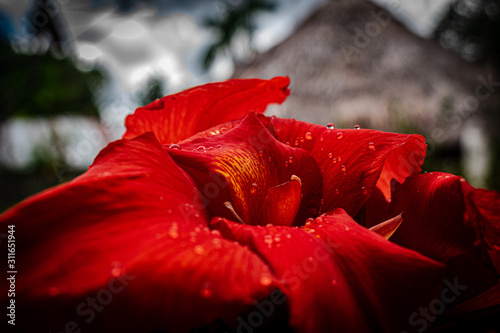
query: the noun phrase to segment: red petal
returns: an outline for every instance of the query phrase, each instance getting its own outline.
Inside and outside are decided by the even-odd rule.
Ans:
[[[290,221],[290,217],[283,216],[291,213],[285,209],[295,200],[297,193],[289,192],[289,200],[282,201],[274,189],[267,200],[272,200],[268,204],[277,207],[274,211],[264,208],[259,213],[259,209],[268,195],[271,188],[289,182],[293,174],[301,180],[303,197],[295,220],[295,224],[302,224],[306,218],[315,215],[320,204],[321,196],[322,179],[316,162],[306,151],[289,147],[276,140],[261,123],[254,113],[250,113],[240,124],[223,134],[207,138],[203,137],[181,143],[178,149],[168,149],[174,160],[196,180],[204,199],[200,204],[208,207],[212,215],[235,219],[234,215],[226,207],[225,203],[230,202],[239,217],[247,224],[265,224],[279,221]],[[283,211],[284,215],[278,218],[273,214]]]
[[[489,246],[497,246],[500,239],[500,226],[499,219],[500,195],[496,192],[474,189],[459,177],[450,174],[434,172],[408,178],[405,183],[399,186],[393,194],[389,215],[404,212],[404,221],[390,239],[396,243],[419,252],[429,257],[444,263],[448,266],[450,278],[458,278],[459,283],[468,286],[461,296],[461,300],[472,297],[494,285],[497,280],[497,273],[492,264],[487,252]]]
[[[282,289],[287,297],[290,308],[290,325],[299,332],[370,332],[379,331],[396,332],[408,325],[408,318],[420,305],[428,303],[439,290],[444,273],[442,265],[413,251],[397,246],[354,222],[342,209],[334,211],[334,215],[318,218],[303,228],[294,228],[277,226],[265,227],[243,225],[225,220],[213,220],[212,225],[218,228],[225,237],[236,240],[248,246],[268,262],[277,276],[282,279]]]
[[[193,206],[198,193],[192,181],[173,161],[151,133],[132,140],[120,140],[111,144],[102,151],[89,171],[74,181],[34,196],[1,216],[2,230],[9,224],[15,225],[17,260],[20,271],[16,295],[20,313],[30,313],[31,319],[17,323],[31,331],[43,329],[57,331],[64,330],[66,324],[72,317],[83,330],[92,321],[91,331],[136,331],[159,329],[171,331],[184,330],[199,325],[205,325],[217,318],[236,315],[257,299],[267,296],[273,287],[274,283],[266,264],[249,250],[219,237],[208,230],[205,212]],[[93,311],[87,297],[99,300],[97,306],[104,308],[104,313]],[[269,274],[269,282],[264,285],[258,281],[262,274]],[[96,319],[90,319],[92,312]]]
[[[391,196],[389,182],[391,178],[402,180],[411,175],[418,174],[425,155],[426,146],[423,137],[416,135],[408,135],[382,132],[373,130],[339,129],[327,129],[326,127],[288,119],[271,118],[278,140],[282,142],[289,142],[292,146],[305,149],[314,157],[320,167],[324,182],[323,192],[324,200],[323,212],[339,207],[344,209],[352,216],[356,215],[377,185],[387,198]]]
[[[127,130],[123,137],[130,139],[147,132],[153,132],[162,144],[175,143],[218,124],[242,117],[250,111],[258,113],[263,113],[269,103],[282,103],[289,94],[289,77],[277,77],[270,80],[252,79],[234,79],[219,83],[212,83],[192,88],[176,94],[164,97],[136,110],[134,114],[127,117],[126,122]]]

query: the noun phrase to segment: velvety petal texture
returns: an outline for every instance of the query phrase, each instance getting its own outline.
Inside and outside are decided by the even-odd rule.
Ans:
[[[218,232],[209,232],[205,211],[193,206],[199,194],[193,182],[174,162],[151,133],[132,140],[120,140],[111,144],[101,152],[88,172],[69,183],[41,193],[25,201],[1,216],[0,223],[5,231],[7,223],[15,225],[17,241],[17,259],[19,268],[17,298],[20,308],[31,309],[33,316],[19,321],[17,326],[63,332],[68,321],[88,330],[131,331],[161,329],[176,331],[207,324],[218,318],[234,318],[256,299],[266,297],[274,287],[272,276],[266,284],[258,282],[262,274],[270,274],[268,267],[258,256],[242,246],[221,238]],[[114,322],[108,318],[124,318]]]
[[[282,103],[289,94],[288,86],[290,82],[288,77],[277,77],[270,80],[252,79],[234,79],[218,83],[211,83],[189,89],[173,95],[166,96],[136,110],[134,114],[128,116],[125,123],[127,130],[123,137],[130,139],[147,132],[153,132],[162,144],[173,143],[180,141],[216,125],[245,116],[248,112],[263,113],[269,103]]]
[[[392,178],[402,182],[406,177],[419,173],[425,156],[426,147],[423,136],[388,133],[374,130],[354,129],[335,129],[331,126],[321,126],[291,119],[270,118],[270,121],[279,141],[286,143],[293,147],[302,148],[309,152],[319,165],[323,178],[323,193],[324,203],[321,210],[325,212],[338,207],[345,209],[351,216],[355,216],[377,186],[388,200],[390,196],[390,182]]]
[[[264,227],[243,225],[222,219],[214,219],[211,224],[220,231],[224,237],[238,241],[257,253],[271,266],[273,272],[279,277],[290,307],[290,325],[298,332],[398,332],[408,325],[408,318],[422,304],[428,304],[431,299],[437,295],[444,277],[444,266],[413,251],[405,249],[362,227],[341,209],[337,209],[331,215],[319,217],[300,228],[294,228],[275,226]]]
[[[172,156],[176,163],[184,169],[197,182],[204,199],[198,205],[208,207],[212,216],[221,216],[244,223],[265,225],[279,221],[282,225],[303,224],[306,218],[316,216],[321,202],[322,177],[315,160],[304,150],[290,147],[276,140],[261,123],[255,114],[251,113],[232,129],[222,134],[206,138],[200,137],[166,149]],[[231,204],[234,211],[229,210],[227,202]],[[291,210],[295,210],[297,214],[291,214]],[[289,183],[295,178],[295,183]]]
[[[487,251],[496,249],[500,237],[499,220],[500,195],[496,192],[472,188],[463,178],[445,173],[434,172],[408,178],[403,184],[395,187],[392,200],[389,206],[388,215],[396,215],[402,212],[404,217],[403,222],[390,239],[396,243],[419,252],[448,265],[448,278],[457,278],[462,284],[467,285],[467,289],[463,291],[460,300],[472,297],[493,286],[498,281],[498,274],[491,261]],[[371,216],[371,212],[367,210],[366,215]],[[369,225],[377,222],[372,220]]]

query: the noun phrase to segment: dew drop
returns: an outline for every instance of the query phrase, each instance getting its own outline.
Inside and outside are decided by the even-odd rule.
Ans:
[[[219,230],[213,229],[215,230],[211,230],[210,232],[213,236],[217,237],[221,237],[221,234]]]
[[[328,123],[326,127],[327,129],[332,130],[330,129],[335,129],[335,125],[332,123]]]
[[[337,139],[342,139],[343,137],[343,133],[342,132],[338,132],[337,135]]]
[[[341,171],[345,173],[346,172],[346,168],[345,165],[342,165],[341,167]]]
[[[291,165],[293,162],[293,157],[290,156],[288,161]]]
[[[333,156],[332,152],[331,154],[330,152],[328,155],[329,158],[332,158]]]
[[[366,195],[368,191],[367,190],[364,186],[362,187],[361,188],[362,192],[365,196]]]
[[[314,219],[312,218],[308,218],[306,221],[305,225],[307,226],[311,225],[312,222],[314,222]]]
[[[201,296],[205,298],[210,298],[213,294],[213,290],[212,292],[211,286],[209,282],[204,282],[201,287],[200,292]]]
[[[196,149],[199,151],[205,151],[206,149],[206,147],[202,146],[200,146]]]
[[[212,239],[212,241],[213,245],[214,243],[215,248],[220,249],[222,247],[222,243],[220,239],[219,238],[216,238]]]
[[[58,296],[61,292],[60,288],[55,286],[53,286],[49,288],[48,291],[49,296],[54,297]]]
[[[375,150],[375,146],[373,142],[369,142],[368,147],[370,148],[368,149]]]
[[[320,142],[323,142],[324,141],[324,137],[320,137]]]
[[[339,155],[338,159],[338,162],[341,162],[341,157]]]
[[[305,139],[304,141],[304,137],[299,137],[299,139],[300,143],[304,143]]]
[[[334,279],[331,281],[332,285],[336,286],[338,282],[336,282],[338,281]]]
[[[176,239],[179,237],[179,234],[176,228],[171,227],[168,232],[168,234],[171,238]]]
[[[333,158],[332,161],[334,164],[337,163],[337,158]]]
[[[256,183],[252,183],[251,185],[250,192],[253,194],[255,194],[257,190],[258,186]]]
[[[269,223],[270,224],[266,224],[266,228],[267,227],[270,228],[268,227],[273,227],[273,224]]]
[[[182,149],[180,145],[176,144],[172,144],[168,147],[171,149],[178,149],[178,150]]]
[[[322,217],[318,216],[320,217],[316,217],[316,219],[314,221],[317,223],[322,223],[323,221]]]
[[[222,145],[217,145],[216,148],[218,149],[222,149]]]
[[[262,157],[263,155],[263,151],[259,151],[259,156]]]
[[[297,146],[299,145],[299,141],[297,140],[295,140],[294,145]]]
[[[308,140],[312,140],[313,136],[312,138],[312,133],[311,132],[307,132],[305,135],[305,138]]]
[[[346,226],[345,229],[345,231],[349,231],[350,229],[350,228]]]
[[[336,189],[335,191],[337,195],[340,193],[339,189]]]
[[[195,254],[199,255],[203,255],[205,251],[202,245],[196,245],[194,248],[194,250]]]
[[[285,142],[285,145],[290,146],[290,142]]]
[[[279,235],[275,235],[274,238],[275,243],[276,242],[280,242],[281,240],[281,236]]]
[[[285,161],[285,167],[288,167],[288,161]]]
[[[291,239],[292,235],[291,237],[291,234],[286,234],[286,236],[284,236],[288,239]]]
[[[324,205],[324,199],[322,198],[320,202],[321,205]]]
[[[262,273],[259,279],[259,283],[263,286],[268,286],[272,284],[272,278],[270,274],[268,273]]]
[[[269,244],[267,245],[271,245],[273,242],[273,237],[270,235],[265,235],[264,238],[264,243]]]
[[[225,127],[221,127],[220,130],[221,135],[222,134],[226,132],[227,132],[228,129]]]
[[[268,160],[270,163],[272,159],[271,156],[269,156]]]
[[[356,125],[355,124],[354,129],[359,130],[360,130],[361,126],[360,128],[360,125]]]
[[[122,275],[122,269],[119,267],[115,267],[111,269],[111,275],[115,277],[117,277],[121,275]]]

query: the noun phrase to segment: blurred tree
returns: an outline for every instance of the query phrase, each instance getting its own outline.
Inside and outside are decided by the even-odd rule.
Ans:
[[[435,35],[444,47],[449,48],[460,54],[466,61],[481,62],[487,62],[495,67],[497,71],[500,69],[500,0],[458,0],[450,7],[449,11],[436,30]]]
[[[98,109],[92,93],[104,77],[102,73],[95,69],[88,72],[83,72],[77,69],[70,58],[57,59],[46,53],[42,54],[28,55],[14,52],[10,46],[5,44],[0,44],[0,61],[3,65],[0,70],[0,102],[2,106],[0,117],[0,123],[13,116],[38,117],[52,117],[65,114],[99,116]]]
[[[481,106],[477,115],[482,118],[491,143],[490,148],[492,159],[491,173],[487,180],[487,186],[491,189],[500,190],[500,153],[500,133],[498,129],[500,125],[500,91],[499,86],[500,78],[500,0],[456,0],[453,4],[435,32],[435,36],[443,46],[456,52],[464,59],[470,62],[486,65],[492,72],[489,78],[491,83],[488,89],[492,92],[491,96],[481,102]]]
[[[264,0],[218,0],[215,4],[218,13],[218,18],[207,18],[204,25],[217,31],[218,36],[215,42],[208,47],[203,59],[203,64],[205,69],[209,68],[215,59],[216,55],[221,52],[227,51],[231,51],[232,45],[237,35],[242,32],[247,33],[250,40],[255,28],[252,22],[253,16],[260,11],[269,11],[275,9],[275,4]],[[248,43],[248,46],[251,50],[251,43]],[[231,54],[235,58],[234,50]]]
[[[163,81],[159,78],[155,77],[151,77],[146,83],[145,88],[137,93],[136,98],[138,105],[144,106],[165,95],[165,89]]]

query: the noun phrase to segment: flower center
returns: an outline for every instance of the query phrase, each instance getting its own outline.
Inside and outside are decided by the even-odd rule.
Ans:
[[[302,181],[298,176],[292,175],[289,181],[267,189],[267,193],[258,210],[257,217],[254,221],[245,221],[238,215],[231,202],[227,201],[224,204],[231,212],[238,221],[243,224],[260,225],[264,226],[269,224],[285,226],[291,226],[293,223],[298,212],[302,197],[301,191],[302,189]]]

